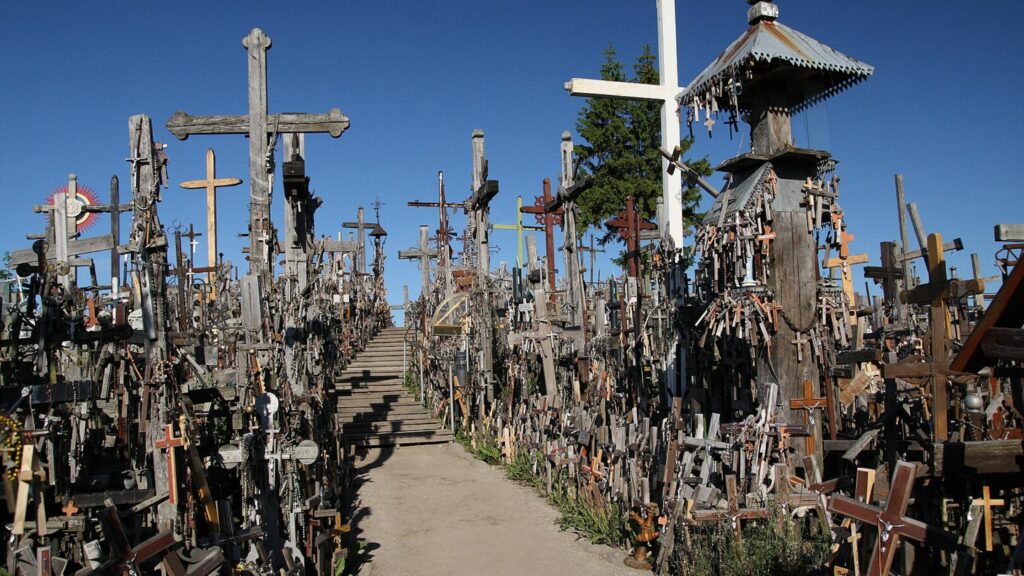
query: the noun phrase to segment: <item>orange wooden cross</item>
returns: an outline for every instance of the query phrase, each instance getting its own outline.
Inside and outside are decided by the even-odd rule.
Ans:
[[[184,446],[184,440],[179,437],[175,437],[172,425],[165,425],[165,437],[155,441],[154,446],[159,449],[167,449],[167,455],[168,492],[170,504],[177,504],[177,478],[176,465],[175,448]]]
[[[816,448],[815,440],[813,432],[814,417],[814,411],[826,408],[827,404],[827,399],[814,397],[813,383],[809,380],[804,380],[803,384],[804,390],[804,397],[791,399],[789,402],[790,410],[796,410],[800,409],[808,411],[804,419],[808,425],[808,431],[809,435],[805,438],[805,450],[807,455],[814,455]]]
[[[1005,506],[1004,499],[991,499],[990,487],[986,485],[983,488],[983,497],[981,498],[972,500],[971,504],[975,506],[982,506],[984,511],[985,533],[986,539],[985,550],[991,552],[993,549],[993,537],[992,508],[998,506]]]
[[[242,180],[235,178],[215,178],[215,157],[213,148],[208,148],[206,156],[206,179],[181,182],[180,187],[188,189],[207,189],[207,229],[208,261],[207,266],[213,270],[217,265],[217,258],[216,191],[217,187],[226,187],[240,185]],[[215,296],[214,285],[217,273],[210,271],[208,276],[211,287],[211,295]]]

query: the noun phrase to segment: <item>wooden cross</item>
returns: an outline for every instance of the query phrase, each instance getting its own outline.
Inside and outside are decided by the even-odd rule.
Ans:
[[[161,532],[137,545],[133,548],[127,538],[117,510],[111,503],[99,516],[103,534],[109,548],[109,559],[96,568],[80,570],[75,576],[88,576],[108,574],[142,574],[141,565],[147,561],[166,551],[177,542],[174,532],[170,530]]]
[[[565,84],[565,88],[572,96],[605,97],[657,102],[661,103],[661,150],[672,150],[679,145],[681,138],[676,97],[683,89],[678,86],[678,72],[676,38],[675,0],[657,0],[659,85],[574,78]],[[668,172],[669,161],[666,157],[662,162],[663,201],[668,225],[668,234],[677,248],[683,246],[684,232],[682,218],[682,180]]]
[[[439,229],[437,239],[437,251],[439,263],[445,278],[445,283],[449,282],[450,276],[450,265],[451,251],[447,209],[455,207],[464,207],[464,203],[450,203],[446,201],[443,171],[438,171],[438,190],[439,202],[433,202],[411,201],[406,204],[412,207],[436,207],[439,211]]]
[[[802,332],[796,332],[794,340],[791,341],[791,343],[796,345],[798,353],[797,358],[798,362],[803,362],[802,352],[804,345],[810,343],[806,338],[802,338],[803,334]]]
[[[516,224],[493,224],[494,230],[504,230],[515,231],[517,235],[517,267],[522,268],[525,263],[523,257],[523,231],[539,231],[545,228],[533,225],[524,225],[522,215],[523,207],[522,196],[517,196],[516,220]]]
[[[154,441],[154,446],[159,449],[167,449],[168,499],[171,504],[177,504],[177,480],[175,448],[184,446],[184,440],[179,437],[175,437],[173,426],[169,425],[165,425],[165,434],[164,438]]]
[[[248,73],[248,115],[236,116],[191,116],[181,111],[176,112],[167,122],[166,127],[178,139],[183,140],[194,134],[248,134],[250,149],[250,271],[268,280],[271,274],[271,255],[274,245],[270,221],[271,183],[272,145],[278,134],[326,132],[337,139],[350,125],[349,119],[335,107],[326,114],[283,113],[268,118],[267,97],[266,55],[271,45],[271,38],[258,28],[253,28],[241,42],[247,51]]]
[[[926,304],[930,306],[930,362],[916,364],[912,367],[900,364],[888,364],[883,366],[883,377],[888,378],[915,376],[927,376],[931,378],[933,403],[932,414],[935,441],[944,441],[948,440],[948,404],[946,375],[949,371],[949,349],[950,317],[947,299],[954,295],[966,295],[984,292],[984,281],[979,279],[962,281],[948,279],[941,234],[929,234],[927,241],[927,258],[930,281],[900,294],[901,301],[913,304]]]
[[[343,222],[342,227],[357,230],[357,250],[355,264],[357,274],[366,274],[365,240],[365,233],[368,228],[372,229],[379,226],[379,222],[366,222],[364,216],[364,211],[363,207],[358,207],[357,212],[357,220],[354,222]]]
[[[619,212],[615,218],[605,223],[607,227],[618,230],[619,236],[625,240],[627,245],[627,258],[629,263],[628,272],[630,277],[636,278],[639,274],[638,264],[640,249],[640,235],[642,230],[653,230],[657,228],[655,224],[641,219],[640,214],[636,207],[632,196],[627,196],[625,209]]]
[[[420,267],[422,287],[421,295],[426,295],[430,289],[430,274],[429,270],[430,260],[437,257],[437,250],[430,250],[429,241],[429,230],[427,225],[420,225],[420,238],[418,247],[398,252],[399,259],[404,259],[411,260],[418,259],[420,262]]]
[[[738,502],[737,480],[735,475],[729,475],[725,477],[728,507],[726,511],[716,510],[700,510],[692,513],[693,520],[699,522],[727,520],[731,522],[736,538],[742,540],[742,521],[747,520],[765,518],[770,515],[769,509],[760,508],[740,508]]]
[[[849,322],[851,327],[857,326],[856,303],[856,297],[853,282],[852,266],[869,262],[869,256],[865,253],[849,255],[848,244],[855,237],[844,230],[841,233],[841,245],[839,257],[827,259],[822,262],[823,267],[830,270],[836,268],[840,268],[842,286],[849,308]]]
[[[983,494],[982,498],[972,500],[971,505],[983,507],[984,512],[985,532],[986,540],[985,549],[990,553],[993,549],[993,539],[992,508],[996,506],[1004,506],[1006,502],[1002,499],[992,499],[990,496],[990,487],[986,485],[983,488]]]
[[[551,192],[550,179],[546,177],[543,181],[543,195],[535,197],[535,205],[520,208],[520,212],[534,214],[537,222],[544,226],[549,288],[553,295],[556,289],[555,279],[555,263],[554,234],[553,229],[554,225],[563,225],[564,210],[560,207],[551,211],[546,210],[548,203],[554,200]]]
[[[74,501],[69,499],[66,505],[61,509],[65,514],[67,518],[70,518],[77,513],[80,509],[76,506],[75,507]]]
[[[901,537],[910,538],[919,542],[935,543],[945,548],[956,546],[956,536],[905,516],[916,473],[916,465],[901,461],[896,464],[885,507],[882,509],[843,495],[833,495],[829,503],[829,510],[875,526],[879,529],[875,547],[868,569],[869,576],[888,576]]]
[[[827,408],[827,399],[814,397],[814,386],[810,380],[803,380],[804,392],[804,398],[789,399],[789,406],[791,410],[806,410],[805,419],[808,425],[808,430],[809,434],[805,439],[805,451],[807,455],[816,455],[816,439],[820,434],[820,427],[815,424],[814,417],[814,411]],[[831,414],[829,414],[829,426],[833,426]]]
[[[181,187],[187,189],[206,189],[207,225],[207,267],[216,269],[218,256],[217,227],[217,188],[235,186],[241,184],[242,180],[238,178],[217,178],[215,167],[215,154],[212,147],[207,149],[206,158],[206,180],[191,180],[180,183]],[[211,286],[211,298],[216,296],[215,288],[216,276],[215,269],[208,272],[208,282]]]

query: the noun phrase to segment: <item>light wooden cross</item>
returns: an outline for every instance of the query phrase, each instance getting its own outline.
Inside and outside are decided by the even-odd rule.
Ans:
[[[155,441],[154,446],[159,449],[166,449],[167,453],[168,495],[168,499],[171,504],[177,504],[177,478],[175,448],[184,446],[184,440],[179,437],[174,437],[173,425],[165,425],[165,437]]]
[[[573,96],[618,98],[622,99],[661,102],[661,150],[671,151],[680,144],[680,123],[677,115],[678,105],[675,97],[684,89],[678,87],[678,72],[676,34],[675,0],[657,0],[658,26],[658,40],[659,85],[575,78],[565,83],[565,89]],[[667,170],[671,162],[663,157],[662,164],[663,198],[667,223],[667,233],[677,248],[682,247],[684,234],[682,218],[682,180]]]
[[[803,334],[802,332],[796,332],[794,339],[790,342],[797,346],[798,352],[797,358],[798,362],[803,362],[803,356],[802,352],[805,344],[809,344],[809,340],[805,338],[802,338]]]
[[[543,226],[529,225],[524,225],[522,215],[523,204],[521,195],[517,197],[516,220],[516,224],[493,224],[494,230],[509,230],[517,232],[517,267],[521,268],[524,266],[523,251],[523,230],[538,231],[544,230]]]
[[[857,326],[856,299],[853,283],[852,266],[869,262],[869,256],[865,253],[849,255],[848,250],[848,245],[855,237],[842,230],[840,253],[838,257],[831,258],[823,261],[822,266],[827,269],[839,268],[841,273],[841,279],[843,291],[847,299],[850,327]]]
[[[853,498],[841,495],[833,495],[829,504],[829,510],[875,526],[879,529],[875,547],[868,570],[869,576],[884,576],[888,574],[901,538],[910,538],[919,542],[927,542],[945,548],[956,546],[956,536],[905,516],[916,473],[916,465],[901,461],[896,464],[885,507],[879,508]]]
[[[971,506],[982,506],[984,511],[985,532],[986,540],[985,549],[990,553],[993,549],[993,537],[992,508],[996,506],[1004,506],[1006,502],[1002,499],[992,499],[990,493],[990,487],[986,485],[983,488],[983,494],[982,498],[972,500]]]
[[[180,186],[186,189],[206,189],[207,217],[207,236],[208,254],[207,265],[211,270],[208,274],[211,298],[216,296],[215,288],[217,259],[218,255],[217,246],[217,206],[216,199],[218,187],[229,187],[241,184],[242,180],[238,178],[217,178],[215,174],[215,156],[213,148],[208,148],[206,155],[206,180],[193,180],[182,182]]]

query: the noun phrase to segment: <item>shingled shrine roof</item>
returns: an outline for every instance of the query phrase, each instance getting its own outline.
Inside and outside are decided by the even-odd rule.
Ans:
[[[797,111],[835,94],[871,76],[874,68],[776,21],[764,20],[755,23],[697,76],[677,98],[681,104],[688,105],[695,97],[703,99],[710,93],[718,98],[726,98],[726,92],[720,89],[731,81],[737,81],[741,84],[750,78],[745,69],[757,63],[783,63],[812,72],[820,82],[814,91],[803,94],[801,102],[795,104],[793,111]],[[802,83],[808,87],[813,83]]]

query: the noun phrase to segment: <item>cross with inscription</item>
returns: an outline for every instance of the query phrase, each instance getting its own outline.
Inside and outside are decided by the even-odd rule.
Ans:
[[[956,536],[905,516],[916,473],[916,465],[901,461],[896,464],[885,507],[882,509],[843,495],[833,495],[829,503],[829,511],[843,515],[877,527],[878,531],[875,548],[868,569],[869,576],[883,576],[888,574],[902,537],[910,538],[922,543],[926,542],[945,548],[955,547],[957,540]]]
[[[260,28],[253,28],[241,42],[247,51],[249,115],[231,116],[193,116],[181,111],[176,112],[166,123],[168,130],[177,138],[183,140],[192,135],[219,134],[248,134],[250,143],[250,272],[269,280],[272,272],[272,252],[275,248],[270,219],[270,211],[273,165],[273,145],[278,134],[325,132],[337,139],[350,125],[350,120],[335,107],[325,114],[281,113],[268,118],[267,101],[266,56],[272,41]]]

